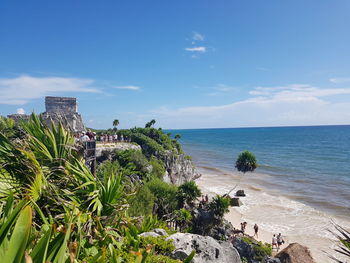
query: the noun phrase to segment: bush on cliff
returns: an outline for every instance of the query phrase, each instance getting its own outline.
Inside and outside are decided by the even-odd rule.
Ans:
[[[201,196],[201,191],[194,181],[188,181],[190,182],[185,182],[185,183],[179,186],[177,193],[178,206],[181,208],[183,208],[186,203],[188,206],[192,206],[194,201],[199,197]]]
[[[153,211],[155,199],[155,197],[149,189],[148,187],[140,187],[137,192],[134,196],[130,198],[129,203],[129,207],[128,212],[130,216],[144,216],[151,215]]]
[[[147,187],[154,196],[155,200],[154,213],[158,215],[159,218],[169,218],[173,212],[177,207],[177,202],[176,198],[177,188],[175,185],[168,184],[157,178],[154,178],[148,182],[143,187]]]

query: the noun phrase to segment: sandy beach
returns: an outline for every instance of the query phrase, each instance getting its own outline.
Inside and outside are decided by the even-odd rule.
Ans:
[[[333,224],[338,223],[346,227],[350,226],[349,222],[342,220],[301,203],[262,188],[259,184],[259,177],[269,175],[257,174],[253,173],[244,177],[236,190],[243,189],[248,196],[241,198],[243,205],[240,207],[231,207],[229,212],[224,217],[231,222],[235,228],[240,229],[240,223],[246,221],[248,224],[246,230],[247,234],[253,236],[254,232],[253,227],[255,223],[259,225],[259,236],[256,240],[271,243],[273,234],[281,233],[286,242],[281,248],[285,248],[288,244],[296,242],[306,246],[309,248],[316,262],[322,263],[333,262],[327,254],[339,257],[333,250],[337,245],[334,235],[328,231],[334,229]],[[212,196],[227,193],[230,189],[236,185],[239,175],[232,173],[223,173],[219,170],[200,169],[203,176],[196,180],[203,193]],[[230,196],[234,196],[234,191]]]

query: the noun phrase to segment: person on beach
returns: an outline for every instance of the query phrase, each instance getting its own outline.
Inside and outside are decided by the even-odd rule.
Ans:
[[[253,238],[255,235],[258,239],[258,229],[259,229],[257,224],[255,224],[254,227],[254,233]]]
[[[277,241],[278,249],[278,251],[280,247],[284,242],[284,241],[280,232],[277,236]]]
[[[277,242],[277,238],[275,234],[274,234],[272,238],[272,249],[275,248],[278,250]]]

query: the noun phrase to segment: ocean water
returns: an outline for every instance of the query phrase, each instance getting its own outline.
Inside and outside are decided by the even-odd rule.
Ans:
[[[178,132],[183,137],[179,140],[187,154],[191,155],[196,165],[200,168],[208,171],[214,169],[221,174],[235,172],[234,164],[238,154],[244,150],[249,150],[256,155],[259,166],[255,172],[245,174],[243,180],[248,177],[254,179],[255,185],[263,187],[276,195],[282,195],[317,209],[343,218],[350,222],[350,125],[343,126],[326,126],[292,127],[252,128],[206,129],[173,130],[169,131],[174,135]]]

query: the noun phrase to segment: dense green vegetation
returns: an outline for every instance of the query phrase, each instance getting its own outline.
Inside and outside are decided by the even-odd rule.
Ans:
[[[37,115],[32,115],[30,122],[17,125],[4,117],[0,121],[0,254],[5,262],[22,262],[23,260],[37,262],[177,262],[167,256],[174,248],[171,242],[167,241],[163,237],[153,238],[139,236],[139,234],[160,227],[168,230],[166,220],[173,218],[177,207],[178,187],[167,184],[160,179],[165,171],[164,164],[150,144],[159,149],[177,152],[180,147],[171,138],[159,131],[152,128],[147,128],[129,132],[135,134],[135,138],[146,136],[142,151],[125,151],[117,154],[115,160],[105,162],[99,165],[95,178],[84,163],[81,150],[75,143],[72,134],[59,124],[48,128]],[[140,175],[141,180],[134,182],[130,176],[136,174]],[[181,218],[181,225],[185,219]],[[144,134],[152,135],[152,138]]]

